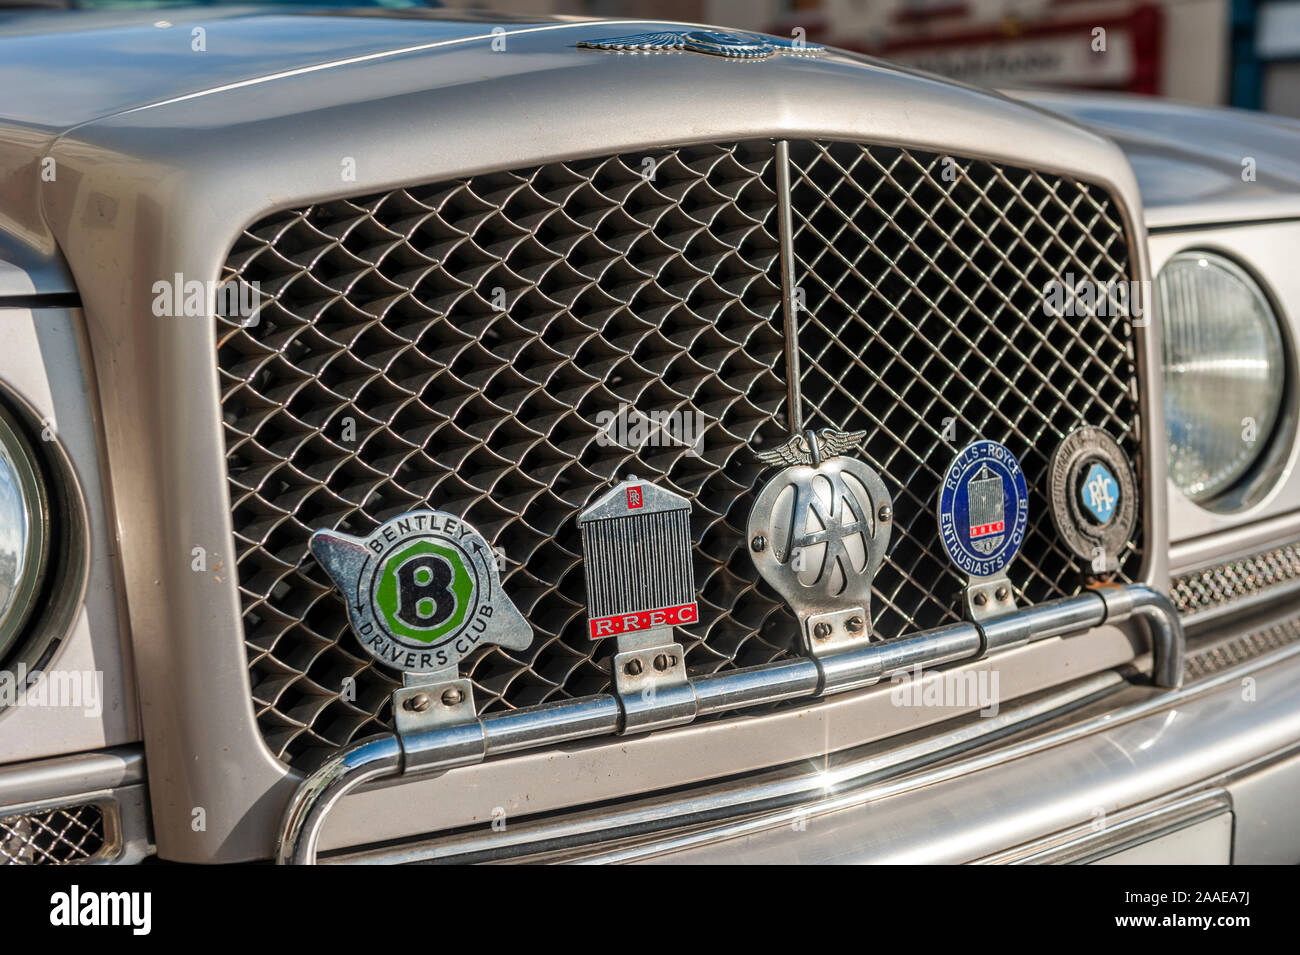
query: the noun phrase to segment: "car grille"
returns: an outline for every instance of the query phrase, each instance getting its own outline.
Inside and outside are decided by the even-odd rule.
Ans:
[[[869,429],[865,452],[895,496],[896,530],[885,566],[876,580],[875,630],[883,638],[957,619],[961,584],[939,555],[933,515],[940,474],[958,448],[977,435],[1001,441],[1020,457],[1032,490],[1030,532],[1010,574],[1030,603],[1077,590],[1074,564],[1050,533],[1041,485],[1048,458],[1063,434],[1084,423],[1105,427],[1138,459],[1134,353],[1129,323],[1119,318],[1048,318],[1041,310],[1042,286],[1066,273],[1104,283],[1131,278],[1124,230],[1113,198],[1094,185],[1005,166],[891,148],[834,143],[759,141],[671,148],[479,175],[276,212],[243,231],[228,258],[225,278],[259,283],[262,305],[255,321],[218,317],[218,351],[238,573],[255,710],[271,750],[299,766],[314,762],[322,750],[388,727],[393,676],[369,660],[349,632],[344,605],[308,553],[309,534],[323,526],[363,535],[399,512],[427,505],[462,515],[505,557],[504,585],[537,634],[526,652],[484,647],[464,664],[483,712],[607,690],[612,646],[587,639],[578,512],[612,483],[634,473],[689,496],[700,621],[680,633],[694,674],[773,661],[792,654],[796,622],[751,566],[743,531],[761,466],[753,451],[785,440],[793,424]],[[693,416],[701,436],[695,447],[610,442],[605,425],[621,409]],[[787,351],[781,256],[781,198],[787,170],[791,211],[797,342]],[[1124,554],[1120,576],[1131,581],[1141,564],[1138,540]]]
[[[0,818],[0,865],[59,865],[86,862],[97,856],[107,845],[104,810],[98,804],[79,804],[35,811]]]

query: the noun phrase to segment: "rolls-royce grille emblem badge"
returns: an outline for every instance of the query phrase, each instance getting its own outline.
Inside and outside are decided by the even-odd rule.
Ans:
[[[1022,544],[1028,521],[1028,491],[1020,464],[1009,450],[995,441],[983,440],[970,444],[957,455],[944,475],[940,490],[937,513],[940,542],[952,563],[968,578],[967,607],[975,620],[1005,612],[1015,608],[1014,592],[1004,573]]]
[[[311,539],[310,550],[341,591],[347,603],[350,623],[363,647],[384,664],[412,673],[431,673],[455,666],[479,645],[494,644],[522,650],[532,642],[532,630],[502,589],[494,554],[480,534],[465,521],[442,511],[415,511],[387,520],[365,539],[327,530],[316,530]]]
[[[767,465],[783,466],[759,491],[747,522],[751,556],[760,575],[785,599],[800,622],[805,648],[813,655],[870,638],[870,585],[885,556],[893,514],[889,496],[881,477],[868,464],[843,454],[860,443],[866,432],[846,433],[825,429],[798,435],[778,448],[757,454]]]
[[[971,546],[981,554],[988,555],[995,552],[1004,539],[1006,526],[1004,505],[1005,497],[1001,476],[994,472],[985,464],[968,483],[969,517],[969,534]]]
[[[1062,540],[1080,558],[1094,575],[1107,575],[1118,569],[1119,556],[1132,536],[1137,520],[1137,484],[1133,471],[1120,445],[1109,433],[1097,427],[1084,427],[1069,433],[1054,454],[1049,468],[1048,493],[1053,521]]]
[[[577,517],[583,543],[590,638],[594,640],[696,623],[698,616],[691,552],[689,499],[651,483],[631,477],[601,496]]]
[[[825,47],[792,39],[785,39],[746,33],[703,29],[657,31],[617,37],[578,41],[577,47],[617,52],[691,52],[737,59],[765,59],[778,54],[791,55],[816,55],[824,52]]]

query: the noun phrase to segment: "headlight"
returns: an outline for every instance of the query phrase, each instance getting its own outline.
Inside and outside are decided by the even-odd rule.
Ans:
[[[1206,503],[1229,490],[1248,473],[1266,449],[1278,421],[1285,381],[1285,357],[1278,321],[1263,291],[1245,271],[1223,256],[1202,252],[1185,252],[1172,257],[1157,277],[1163,322],[1163,357],[1170,479],[1192,501]]]
[[[31,448],[12,418],[0,409],[0,662],[20,636],[35,604],[43,580],[48,554],[48,516],[46,492]]]

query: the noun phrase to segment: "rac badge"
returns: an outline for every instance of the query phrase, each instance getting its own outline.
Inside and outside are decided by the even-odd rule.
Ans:
[[[1120,554],[1133,535],[1137,514],[1137,488],[1134,473],[1120,445],[1109,433],[1097,427],[1084,427],[1071,432],[1062,442],[1053,456],[1048,473],[1048,494],[1053,521],[1062,540],[1087,566],[1093,575],[1100,577],[1112,574],[1118,569]]]
[[[502,589],[494,553],[479,533],[464,520],[443,511],[415,511],[390,519],[364,539],[322,529],[311,535],[311,552],[340,589],[347,603],[351,626],[364,648],[382,663],[409,673],[432,673],[454,667],[478,646],[490,643],[521,651],[532,642],[533,631]]]
[[[968,608],[973,618],[978,619],[1009,611],[1015,608],[1013,592],[1004,571],[1021,547],[1028,523],[1028,492],[1022,469],[1014,455],[1001,444],[987,439],[971,443],[957,455],[944,475],[940,489],[937,516],[940,541],[950,560],[969,580],[967,591]]]
[[[764,463],[782,468],[761,487],[749,516],[747,532],[752,559],[762,578],[786,600],[799,621],[805,650],[814,655],[870,640],[870,585],[884,558],[890,535],[892,507],[885,485],[875,470],[857,458],[842,456],[861,442],[866,432],[846,433],[826,429],[799,434],[774,450],[757,453]]]

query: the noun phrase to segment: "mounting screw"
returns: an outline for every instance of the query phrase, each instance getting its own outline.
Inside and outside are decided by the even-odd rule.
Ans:
[[[463,698],[463,693],[459,688],[453,687],[445,689],[441,696],[441,700],[444,705],[450,707],[455,706],[461,703]]]
[[[882,504],[878,510],[878,519],[883,523],[888,523],[892,518],[892,507],[888,504]]]
[[[431,700],[428,694],[424,693],[419,693],[405,700],[404,707],[407,711],[417,712],[423,712],[429,708]]]
[[[982,607],[987,603],[988,597],[984,592],[979,592],[974,595],[973,602],[977,607]]]
[[[761,552],[767,547],[767,540],[761,535],[756,535],[751,542],[751,549],[755,552]]]
[[[625,664],[624,673],[630,676],[638,676],[643,670],[643,665],[640,659],[632,659]]]
[[[667,654],[658,654],[653,661],[655,669],[662,672],[667,670],[676,663],[676,658]]]
[[[1010,594],[1009,589],[1004,585],[998,587],[996,591],[996,597],[999,602],[1004,602],[1009,598]]]
[[[825,640],[831,635],[832,629],[829,623],[822,622],[816,624],[813,629],[814,637],[820,640]]]
[[[856,634],[862,631],[864,623],[861,617],[855,615],[849,618],[846,622],[846,628],[848,632]]]

